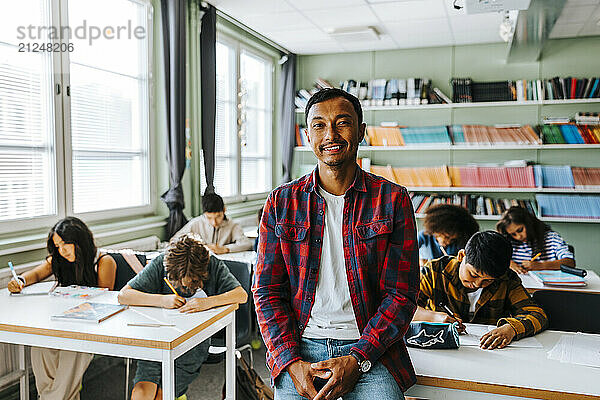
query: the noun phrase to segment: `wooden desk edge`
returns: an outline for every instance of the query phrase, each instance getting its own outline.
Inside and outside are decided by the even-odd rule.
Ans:
[[[126,338],[106,335],[90,334],[51,329],[38,328],[14,325],[0,324],[0,331],[50,336],[62,338],[92,341],[96,342],[134,346],[158,349],[171,350],[183,342],[207,327],[224,316],[237,310],[238,304],[232,304],[200,325],[183,335],[170,342],[166,341],[148,340],[144,339]]]
[[[231,313],[233,313],[239,308],[239,304],[231,304],[214,316],[195,328],[187,332],[174,340],[170,344],[170,350],[176,347],[201,331],[205,329],[216,321]]]
[[[559,398],[562,400],[585,400],[600,399],[600,396],[575,393],[569,393],[542,389],[526,388],[514,386],[477,382],[473,382],[461,380],[417,375],[417,384],[425,386],[441,387],[444,388],[470,391],[524,397],[537,399],[552,400]]]

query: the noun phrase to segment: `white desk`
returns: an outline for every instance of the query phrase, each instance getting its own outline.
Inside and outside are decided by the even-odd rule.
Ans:
[[[409,348],[409,353],[417,374],[417,384],[407,391],[407,395],[433,399],[507,399],[507,395],[511,399],[520,398],[574,400],[600,399],[600,368],[595,368],[565,363],[547,359],[547,353],[558,341],[561,335],[570,333],[554,331],[546,331],[536,336],[545,348],[508,348],[497,350],[484,350],[474,347],[462,347],[456,350],[428,350]]]
[[[580,287],[572,287],[550,286],[545,286],[528,274],[519,274],[523,285],[530,293],[540,290],[552,290],[569,291],[593,293],[600,294],[600,277],[594,271],[588,270],[585,278],[588,286]]]
[[[249,265],[252,271],[252,266],[256,263],[257,257],[257,253],[253,251],[244,251],[242,252],[238,252],[215,255],[218,258],[224,260],[236,261],[245,263]]]
[[[24,345],[68,350],[162,362],[162,376],[163,400],[175,400],[174,363],[175,359],[223,328],[226,328],[226,391],[228,400],[235,400],[235,312],[237,305],[224,306],[215,309],[183,316],[170,316],[164,309],[149,307],[132,307],[98,324],[92,323],[50,320],[50,316],[58,314],[69,308],[82,303],[82,300],[44,296],[13,296],[5,289],[0,291],[0,342],[15,344],[19,345],[19,369],[25,369]],[[117,304],[117,292],[108,292],[89,300],[95,302]],[[175,327],[131,327],[126,323],[152,322],[169,321]],[[26,373],[21,379],[21,400],[28,400],[28,377]]]

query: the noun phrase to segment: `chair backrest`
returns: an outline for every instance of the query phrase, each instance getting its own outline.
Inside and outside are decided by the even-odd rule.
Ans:
[[[116,273],[115,282],[113,290],[118,291],[122,289],[137,273],[140,263],[142,267],[145,267],[147,259],[145,255],[140,253],[130,254],[129,253],[125,254],[118,251],[113,251],[106,253],[109,255],[115,260],[117,266]],[[126,260],[131,257],[135,257],[139,262],[139,264],[135,263],[135,260]],[[138,265],[132,265],[132,263],[136,264]]]
[[[546,290],[539,290],[533,293],[533,298],[544,310],[548,316],[549,324],[549,329],[575,332],[580,332],[600,334],[600,318],[598,318],[597,312],[600,308],[600,295],[592,293],[566,291]]]
[[[246,303],[240,305],[236,313],[236,348],[250,343],[252,338],[253,320],[253,303],[251,293],[251,273],[249,265],[243,262],[227,260],[222,260],[226,265],[230,271],[240,283],[242,287],[248,294],[248,299]],[[225,341],[224,330],[221,330],[211,337],[211,345],[216,346],[225,346]]]

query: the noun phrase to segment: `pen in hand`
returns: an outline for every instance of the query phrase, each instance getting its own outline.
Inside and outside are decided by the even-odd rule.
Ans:
[[[444,312],[455,320],[458,324],[459,329],[459,333],[467,333],[466,331],[466,327],[463,323],[459,316],[451,311],[448,306],[441,302],[440,301],[439,305],[444,311]]]

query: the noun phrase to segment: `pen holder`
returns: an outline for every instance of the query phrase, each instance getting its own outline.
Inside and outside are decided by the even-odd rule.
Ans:
[[[411,322],[407,332],[404,337],[407,346],[420,348],[433,349],[455,349],[459,348],[459,336],[456,323],[415,322]]]
[[[587,271],[585,270],[574,267],[566,266],[568,265],[561,264],[560,269],[563,272],[570,274],[576,275],[581,277],[585,277],[587,275]]]

